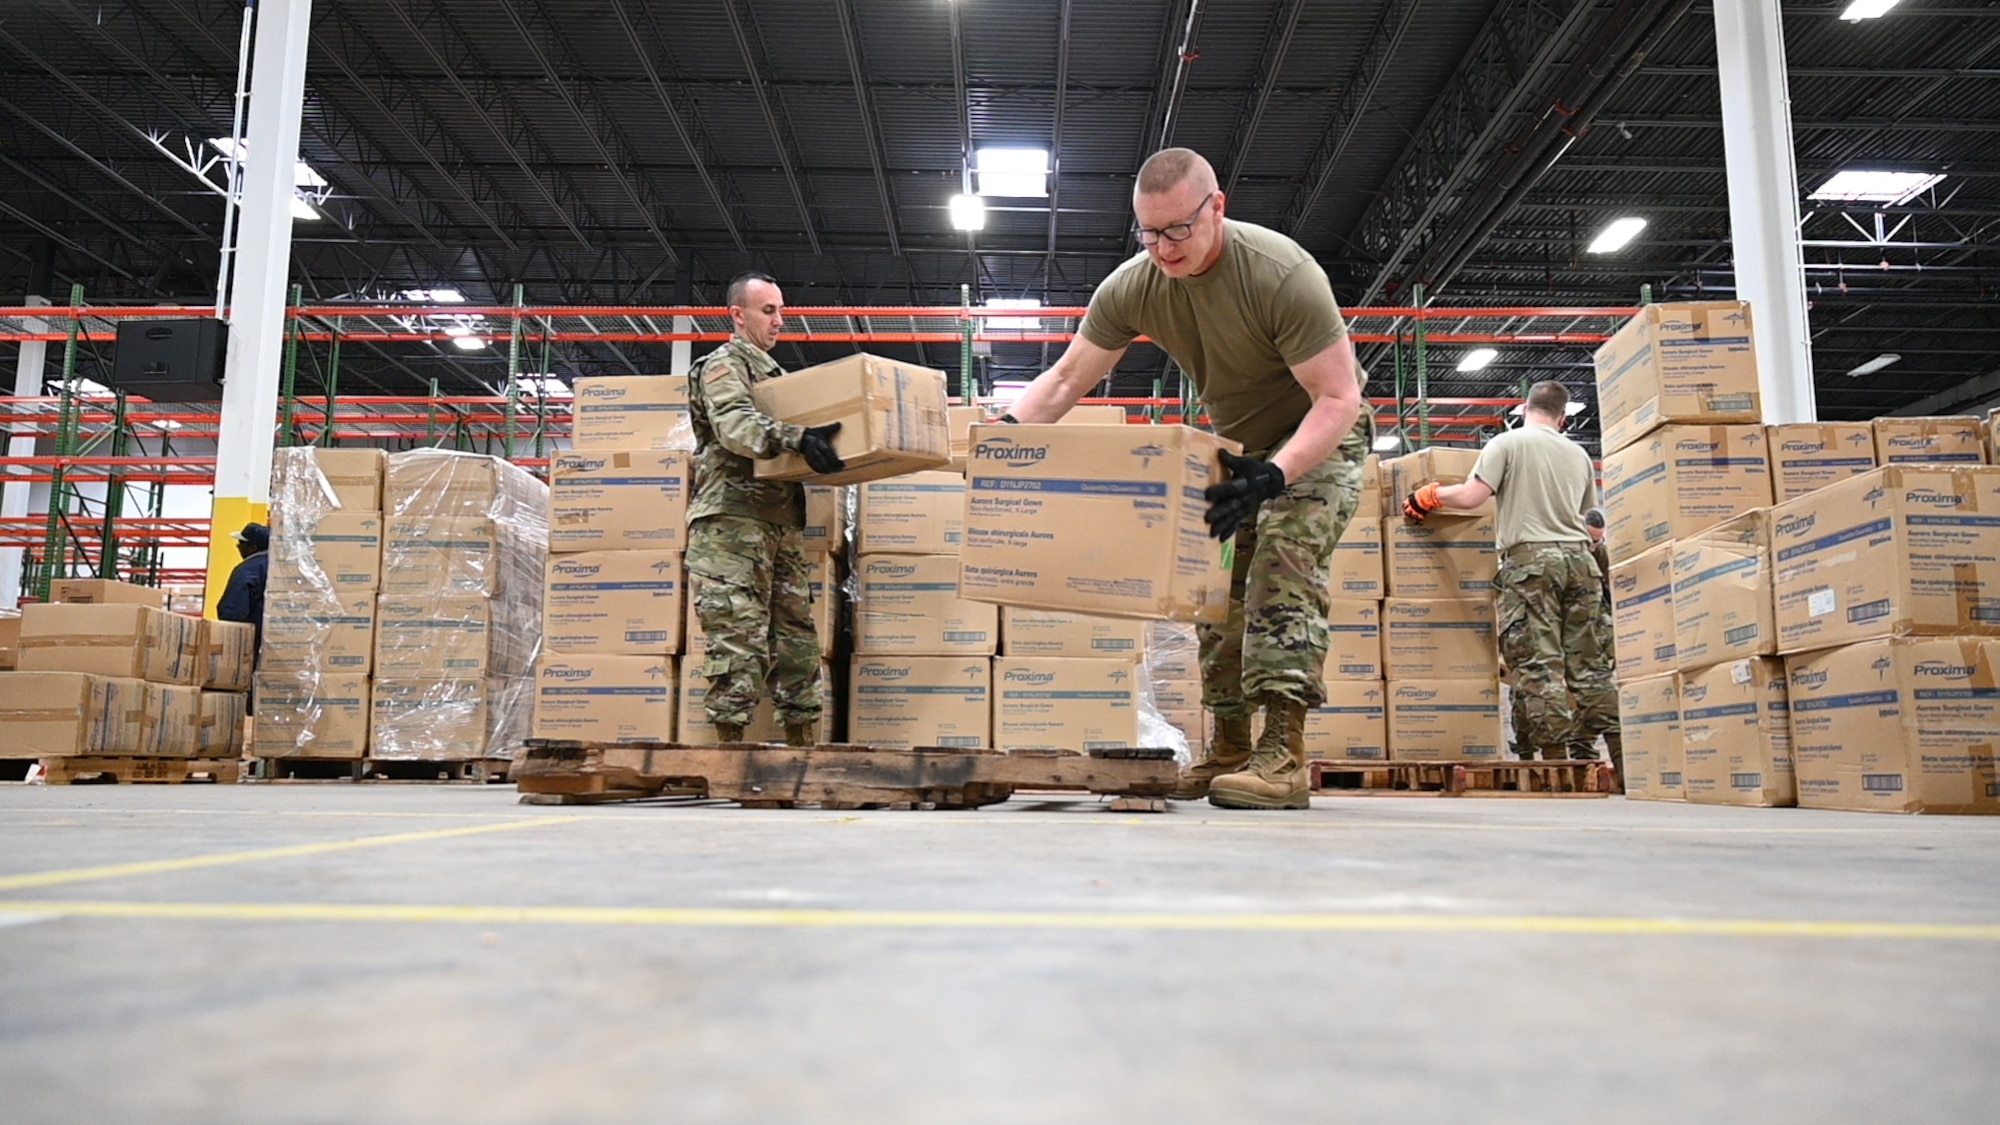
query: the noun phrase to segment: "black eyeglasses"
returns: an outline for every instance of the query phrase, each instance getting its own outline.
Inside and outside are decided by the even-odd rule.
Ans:
[[[1186,221],[1157,229],[1141,227],[1135,228],[1136,237],[1142,246],[1150,247],[1155,245],[1163,238],[1171,242],[1181,242],[1187,240],[1192,234],[1194,222],[1214,199],[1214,194],[1210,193],[1199,207]]]

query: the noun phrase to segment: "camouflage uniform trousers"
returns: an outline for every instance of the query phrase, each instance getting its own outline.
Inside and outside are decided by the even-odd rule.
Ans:
[[[1358,508],[1362,475],[1361,463],[1372,441],[1372,419],[1365,415],[1356,432],[1334,455],[1287,486],[1284,494],[1262,505],[1254,524],[1236,535],[1227,618],[1221,623],[1198,626],[1203,705],[1223,721],[1248,719],[1264,699],[1283,698],[1315,707],[1324,702],[1323,668],[1329,643],[1330,565],[1333,548]]]
[[[747,516],[713,515],[699,518],[691,525],[685,560],[693,606],[706,635],[707,653],[700,671],[709,684],[705,707],[711,723],[747,725],[768,682],[779,721],[785,724],[818,724],[822,708],[818,641],[812,621],[807,559],[803,549],[802,530]]]
[[[1518,754],[1524,758],[1592,758],[1597,734],[1617,731],[1617,705],[1609,658],[1610,626],[1603,609],[1603,577],[1594,559],[1580,544],[1520,544],[1505,552],[1494,586],[1500,652],[1513,677]]]

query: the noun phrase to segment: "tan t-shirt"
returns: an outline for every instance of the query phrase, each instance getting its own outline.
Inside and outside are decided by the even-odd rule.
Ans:
[[[1219,435],[1237,440],[1249,451],[1268,451],[1290,436],[1310,408],[1311,398],[1290,370],[1341,339],[1347,330],[1323,269],[1296,242],[1276,231],[1227,219],[1224,253],[1206,273],[1186,279],[1170,278],[1158,270],[1144,251],[1125,262],[1096,289],[1079,332],[1091,343],[1115,352],[1143,334],[1164,348],[1191,378]]]
[[[1496,493],[1497,521],[1496,547],[1501,550],[1524,543],[1590,542],[1581,512],[1599,504],[1594,469],[1588,454],[1580,446],[1556,431],[1542,426],[1525,425],[1492,438],[1482,451],[1472,473]]]

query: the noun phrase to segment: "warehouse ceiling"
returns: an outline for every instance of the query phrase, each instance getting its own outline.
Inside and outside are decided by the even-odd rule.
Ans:
[[[1408,305],[1419,282],[1439,305],[1636,305],[1645,285],[1656,300],[1733,295],[1712,10],[1686,0],[321,0],[314,4],[301,158],[326,180],[320,219],[295,223],[294,271],[310,302],[372,300],[410,289],[455,288],[475,303],[575,304],[718,304],[727,278],[750,267],[777,275],[792,305],[947,305],[1005,297],[1072,306],[1131,252],[1130,177],[1143,156],[1169,142],[1199,149],[1219,167],[1232,216],[1289,231],[1325,264],[1345,305]],[[1826,418],[1958,409],[1999,394],[2000,310],[1987,285],[2000,202],[2000,3],[1906,0],[1879,20],[1841,21],[1845,0],[1784,3],[1820,410]],[[229,134],[242,5],[225,0],[0,1],[0,292],[63,295],[80,282],[90,303],[212,302],[224,206],[214,187],[174,160]],[[423,346],[351,352],[342,383],[413,394],[434,376],[452,391],[498,386],[505,359]],[[1431,352],[1432,396],[1504,395],[1541,376],[1589,387],[1588,348],[1519,344],[1478,373],[1457,374],[1454,348]],[[989,146],[1048,150],[1047,197],[990,197],[987,227],[972,236],[952,228],[946,200],[966,187],[972,152]],[[1828,203],[1804,197],[1847,168],[1915,170],[1944,178],[1901,204]],[[558,373],[665,369],[664,345],[569,346]],[[1050,349],[999,344],[981,361],[987,378],[1033,374]],[[1144,346],[1127,357],[1113,390],[1146,394],[1168,367]],[[1625,250],[1593,255],[1585,247],[1614,217],[1648,222]],[[1363,351],[1386,394],[1391,357],[1372,344]],[[926,362],[955,368],[956,348],[927,346]],[[1902,358],[1870,375],[1847,372],[1885,353]],[[780,356],[790,364],[826,355],[817,347]]]

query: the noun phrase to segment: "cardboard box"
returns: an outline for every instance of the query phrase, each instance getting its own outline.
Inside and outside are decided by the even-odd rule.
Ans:
[[[1879,465],[1924,463],[1986,464],[1985,443],[1978,417],[1970,416],[1941,416],[1937,417],[1880,417],[1872,422],[1875,460]]]
[[[847,464],[843,471],[830,475],[814,474],[801,454],[789,453],[754,462],[758,479],[811,480],[823,484],[851,484],[947,466],[951,457],[944,372],[860,353],[758,383],[751,389],[756,407],[771,417],[802,426],[818,426],[838,422],[842,427],[832,440],[836,454]]]
[[[1329,681],[1323,685],[1326,697],[1322,705],[1308,711],[1305,732],[1305,746],[1308,759],[1351,760],[1385,760],[1388,756],[1386,697],[1386,685],[1382,681]]]
[[[1381,511],[1384,520],[1401,521],[1404,498],[1426,483],[1435,482],[1447,485],[1459,484],[1469,480],[1480,453],[1479,449],[1450,446],[1432,446],[1380,462]],[[1495,501],[1490,498],[1478,507],[1470,510],[1442,509],[1429,517],[1447,523],[1460,519],[1491,519],[1496,515]]]
[[[387,453],[381,449],[342,449],[307,447],[293,447],[275,450],[271,488],[273,530],[296,515],[306,515],[332,508],[353,512],[381,512]]]
[[[682,556],[678,551],[607,551],[551,556],[546,565],[542,634],[544,647],[551,652],[570,654],[591,653],[658,657],[680,652],[687,591]]]
[[[1380,599],[1386,595],[1386,576],[1383,538],[1385,521],[1379,517],[1357,514],[1344,529],[1331,559],[1329,593],[1334,599]]]
[[[0,758],[35,758],[136,752],[141,742],[141,718],[144,712],[144,683],[139,680],[60,672],[13,672],[0,677]]]
[[[1352,601],[1335,598],[1329,606],[1329,646],[1323,670],[1326,681],[1373,681],[1384,679],[1383,642],[1383,604],[1375,601]]]
[[[579,377],[574,380],[572,406],[572,447],[579,450],[692,450],[695,443],[690,419],[686,377],[665,375]]]
[[[2000,634],[2000,467],[1896,464],[1832,485],[1775,508],[1771,521],[1778,652],[1794,653],[1893,635]]]
[[[965,471],[970,449],[970,429],[972,425],[985,423],[989,420],[986,408],[978,406],[952,406],[947,408],[947,413],[951,439],[952,469],[961,473]],[[1079,425],[1128,425],[1128,413],[1122,405],[1076,405],[1054,424]]]
[[[1385,521],[1387,538],[1387,585],[1391,598],[1466,598],[1489,594],[1498,570],[1497,523],[1494,517],[1413,523],[1400,519]]]
[[[964,477],[950,472],[926,471],[862,484],[856,487],[855,550],[862,555],[880,554],[955,555],[962,549],[967,483]]]
[[[1674,642],[1675,666],[1684,671],[1754,656],[1774,654],[1777,650],[1769,537],[1769,512],[1765,509],[1736,518],[1672,546]]]
[[[1493,605],[1490,600],[1421,600],[1394,598],[1386,600],[1383,610],[1384,669],[1389,680],[1468,680],[1497,678],[1498,657]]]
[[[192,759],[200,748],[201,689],[189,686],[147,683],[145,687],[141,737],[139,752],[148,755]]]
[[[414,518],[436,519],[482,517],[506,518],[511,512],[523,510],[539,513],[546,510],[546,489],[526,471],[495,457],[424,447],[389,455],[383,489],[384,513],[392,521]]]
[[[269,566],[269,587],[273,589],[324,589],[340,595],[377,592],[382,582],[384,521],[380,512],[331,510],[315,516],[291,519],[273,541]]]
[[[1219,544],[1208,535],[1202,490],[1223,479],[1218,452],[1238,444],[1183,426],[1002,426],[974,427],[960,584],[962,596],[1007,605],[1114,616],[1221,622],[1227,613],[1233,545]]]
[[[1138,662],[1145,657],[1148,625],[1143,621],[1009,607],[1002,611],[1001,653],[1010,657],[1046,656],[1072,658],[1117,658]]]
[[[455,595],[413,599],[383,597],[378,601],[374,674],[378,680],[434,681],[444,679],[475,679],[512,673],[509,647],[497,633],[491,601],[477,596]]]
[[[591,451],[560,453],[550,460],[549,551],[558,552],[617,549],[634,550],[684,550],[686,545],[686,514],[691,484],[689,454],[676,451]]]
[[[847,534],[847,500],[850,493],[849,488],[807,484],[804,489],[806,506],[806,521],[802,536],[808,554],[845,554]]]
[[[1772,484],[1765,430],[1760,426],[1670,426],[1658,430],[1602,461],[1603,497],[1606,511],[1608,548],[1614,564],[1671,540],[1689,538],[1725,520],[1772,504]]]
[[[1203,690],[1200,680],[1153,680],[1147,679],[1147,688],[1152,694],[1155,708],[1163,712],[1195,712],[1203,709]]]
[[[1363,517],[1374,513],[1386,519],[1389,514],[1385,509],[1385,492],[1382,485],[1381,460],[1379,454],[1371,453],[1363,459],[1361,491],[1357,514]],[[1400,518],[1400,507],[1396,515]]]
[[[371,687],[368,735],[369,758],[393,760],[459,761],[486,757],[490,719],[491,682],[484,679],[441,679],[426,677],[417,679],[377,678]]]
[[[198,697],[194,757],[232,759],[242,757],[245,749],[244,732],[248,694],[236,692],[202,691]]]
[[[201,672],[199,657],[200,619],[143,606],[124,604],[33,604],[23,607],[20,665],[22,671],[71,671],[192,686]]]
[[[357,675],[300,676],[260,674],[256,677],[254,738],[253,747],[256,756],[360,759],[367,755],[371,697],[369,678]]]
[[[1620,722],[1623,746],[1623,780],[1627,799],[1681,801],[1685,799],[1684,762],[1678,672],[1619,684]]]
[[[879,747],[931,746],[974,747],[990,745],[992,717],[992,660],[975,657],[853,657],[850,667],[848,720],[850,742]]]
[[[248,692],[256,660],[257,629],[251,624],[200,620],[197,637],[198,687],[213,691]],[[267,594],[266,614],[268,618],[269,603]]]
[[[1784,502],[1845,478],[1867,472],[1876,466],[1873,427],[1865,423],[1805,423],[1767,426],[1767,444],[1773,463],[1775,501]]]
[[[0,612],[0,671],[14,671],[18,665],[20,642],[20,617],[18,611]]]
[[[1761,421],[1761,399],[1754,347],[1751,309],[1745,301],[1660,303],[1645,307],[1594,353],[1604,455],[1615,453],[1666,423],[1755,423]]]
[[[1388,749],[1391,759],[1419,761],[1492,761],[1501,759],[1505,747],[1501,717],[1499,683],[1493,679],[1405,679],[1390,681],[1387,686]]]
[[[1792,739],[1800,807],[1897,812],[2000,813],[2000,774],[1996,774],[1995,749],[2000,743],[2000,689],[1996,689],[1991,643],[1966,637],[1880,639],[1786,658]]]
[[[1620,681],[1640,680],[1672,671],[1678,666],[1676,613],[1673,598],[1673,565],[1675,545],[1671,541],[1623,562],[1615,563],[1610,572],[1613,609],[1613,630],[1616,678]]]
[[[965,600],[958,596],[958,559],[951,555],[863,555],[854,570],[854,641],[856,653],[872,655],[992,655],[999,645],[1000,611],[993,605]]]
[[[1191,756],[1197,760],[1205,753],[1208,733],[1208,718],[1204,711],[1190,711],[1162,712],[1161,717],[1170,726],[1181,733],[1187,743]]]
[[[707,681],[700,673],[700,663],[692,659],[680,661],[680,675],[676,721],[676,740],[687,745],[716,745],[719,741],[718,733],[708,719],[706,712]],[[773,699],[766,692],[755,707],[751,721],[745,728],[744,740],[748,742],[779,742],[784,740],[784,728],[777,722]],[[823,664],[820,675],[820,682],[824,704],[817,737],[820,742],[831,742],[836,700],[831,693],[830,674]]]
[[[389,520],[385,533],[380,593],[386,597],[411,597],[449,594],[491,596],[502,592],[509,542],[504,536],[509,534],[495,520],[484,517],[415,517]]]
[[[260,670],[270,674],[296,674],[322,671],[366,676],[373,668],[376,598],[372,591],[331,597],[312,591],[271,591],[267,592]]]
[[[533,735],[538,738],[607,742],[674,742],[677,679],[674,659],[666,656],[590,655],[544,655],[537,667]]]
[[[994,661],[993,745],[1002,750],[1061,749],[1080,751],[1140,746],[1139,724],[1139,667],[1124,659],[1002,658]]]
[[[59,579],[51,581],[49,602],[68,604],[124,604],[148,606],[162,610],[167,610],[167,596],[165,590],[113,580],[101,579]]]
[[[1154,621],[1147,623],[1148,636],[1145,660],[1148,675],[1155,680],[1199,680],[1201,675],[1199,663],[1199,637],[1195,625],[1178,622]]]
[[[1796,805],[1796,789],[1784,662],[1773,657],[1752,657],[1681,674],[1680,717],[1684,764],[1685,797],[1690,803],[1768,807]]]

